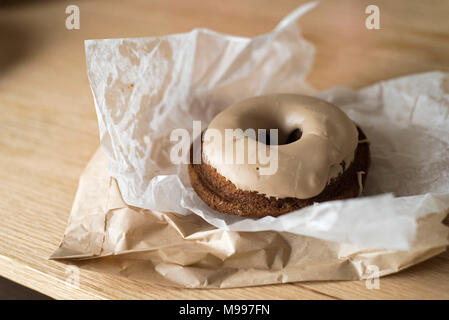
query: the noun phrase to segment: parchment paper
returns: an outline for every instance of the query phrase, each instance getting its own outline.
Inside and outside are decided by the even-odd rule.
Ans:
[[[273,32],[251,39],[228,36],[201,29],[185,34],[157,38],[86,40],[87,66],[99,122],[102,151],[97,153],[82,176],[64,239],[52,258],[97,258],[76,262],[83,267],[141,280],[188,287],[230,287],[307,280],[354,279],[366,277],[367,266],[375,264],[381,275],[397,271],[443,251],[448,243],[448,229],[441,223],[449,209],[449,75],[435,72],[386,81],[358,91],[338,87],[318,94],[303,80],[311,67],[314,53],[313,47],[301,37],[296,20],[316,3],[312,3],[299,8],[279,23]],[[170,132],[177,128],[191,129],[192,120],[202,120],[204,129],[214,115],[234,101],[268,92],[290,92],[316,94],[338,105],[366,131],[371,146],[372,164],[363,198],[323,203],[276,218],[251,219],[224,215],[210,209],[190,187],[185,167],[170,163]]]

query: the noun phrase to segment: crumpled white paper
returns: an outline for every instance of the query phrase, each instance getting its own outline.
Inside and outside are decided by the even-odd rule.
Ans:
[[[335,103],[363,128],[370,142],[372,157],[372,164],[363,198],[329,202],[310,207],[275,218],[252,219],[222,214],[210,209],[197,195],[190,185],[185,165],[173,165],[170,160],[170,132],[177,128],[192,129],[192,120],[201,120],[204,130],[213,116],[232,103],[247,97],[274,92],[317,93],[305,81],[305,77],[312,65],[315,48],[302,38],[296,22],[299,17],[314,7],[317,3],[309,3],[300,7],[280,22],[272,32],[251,39],[219,34],[209,30],[196,29],[188,33],[156,38],[86,40],[87,69],[98,116],[101,144],[109,160],[109,172],[117,181],[126,204],[152,210],[185,214],[195,213],[218,228],[239,231],[255,231],[270,230],[283,231],[367,247],[408,250],[414,237],[417,218],[432,213],[441,213],[449,208],[449,75],[438,72],[416,75],[388,81],[357,91],[337,87],[317,95]]]

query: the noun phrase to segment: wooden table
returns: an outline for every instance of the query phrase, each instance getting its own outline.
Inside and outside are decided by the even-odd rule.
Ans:
[[[341,282],[311,282],[250,288],[215,290],[174,289],[140,283],[82,270],[80,288],[66,286],[66,265],[47,260],[62,238],[80,173],[99,144],[97,122],[85,69],[83,39],[95,38],[154,36],[188,31],[196,27],[207,27],[221,32],[245,36],[254,36],[271,30],[281,18],[303,1],[238,0],[218,1],[183,0],[157,1],[110,1],[51,1],[38,3],[9,1],[0,7],[0,233],[0,275],[55,298],[119,299],[126,298],[171,299],[213,299],[218,298],[256,299],[261,298],[296,299],[449,298],[449,252],[397,274],[380,279],[380,290],[368,290],[363,281]],[[361,87],[380,80],[407,74],[438,69],[449,72],[449,1],[380,1],[340,0],[323,2],[300,22],[305,36],[317,46],[316,64],[309,78],[311,84],[321,89],[336,85]],[[70,4],[78,4],[81,15],[81,29],[69,31],[65,27],[65,7]],[[380,7],[381,30],[366,30],[365,25],[365,9],[368,4],[376,4]]]

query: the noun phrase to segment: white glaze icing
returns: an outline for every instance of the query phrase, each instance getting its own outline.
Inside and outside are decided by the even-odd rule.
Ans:
[[[255,97],[234,104],[217,115],[211,122],[206,130],[205,135],[213,129],[225,136],[225,129],[279,129],[278,157],[277,170],[273,175],[261,175],[259,170],[262,165],[259,160],[252,164],[247,161],[242,164],[224,162],[225,139],[213,139],[205,140],[203,144],[203,160],[215,168],[217,172],[233,183],[237,188],[248,191],[255,191],[259,193],[278,198],[293,197],[301,199],[307,199],[320,194],[331,180],[341,174],[343,170],[341,164],[343,160],[348,168],[354,157],[354,153],[358,143],[358,133],[355,125],[344,112],[334,105],[322,100],[307,96],[292,94],[274,94]],[[246,152],[250,146],[255,144],[270,155],[270,147],[247,136],[241,135],[235,139],[235,148],[244,148]],[[288,144],[284,144],[289,134],[298,128],[302,131],[301,139]]]

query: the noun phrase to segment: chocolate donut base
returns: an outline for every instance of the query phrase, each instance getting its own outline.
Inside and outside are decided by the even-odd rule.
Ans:
[[[361,129],[357,127],[359,135],[359,143],[356,149],[354,160],[348,168],[344,168],[344,163],[341,164],[344,170],[342,174],[332,180],[319,195],[308,199],[300,199],[291,197],[283,198],[268,197],[254,191],[247,191],[239,189],[231,182],[217,172],[216,169],[203,161],[199,164],[189,164],[188,169],[191,185],[202,200],[214,210],[227,214],[259,218],[267,216],[277,216],[315,204],[326,201],[353,198],[358,196],[365,185],[370,164],[370,158],[369,143],[366,142],[366,137]],[[361,176],[361,180],[358,176],[358,172],[365,172]],[[191,148],[191,161],[193,152]]]

